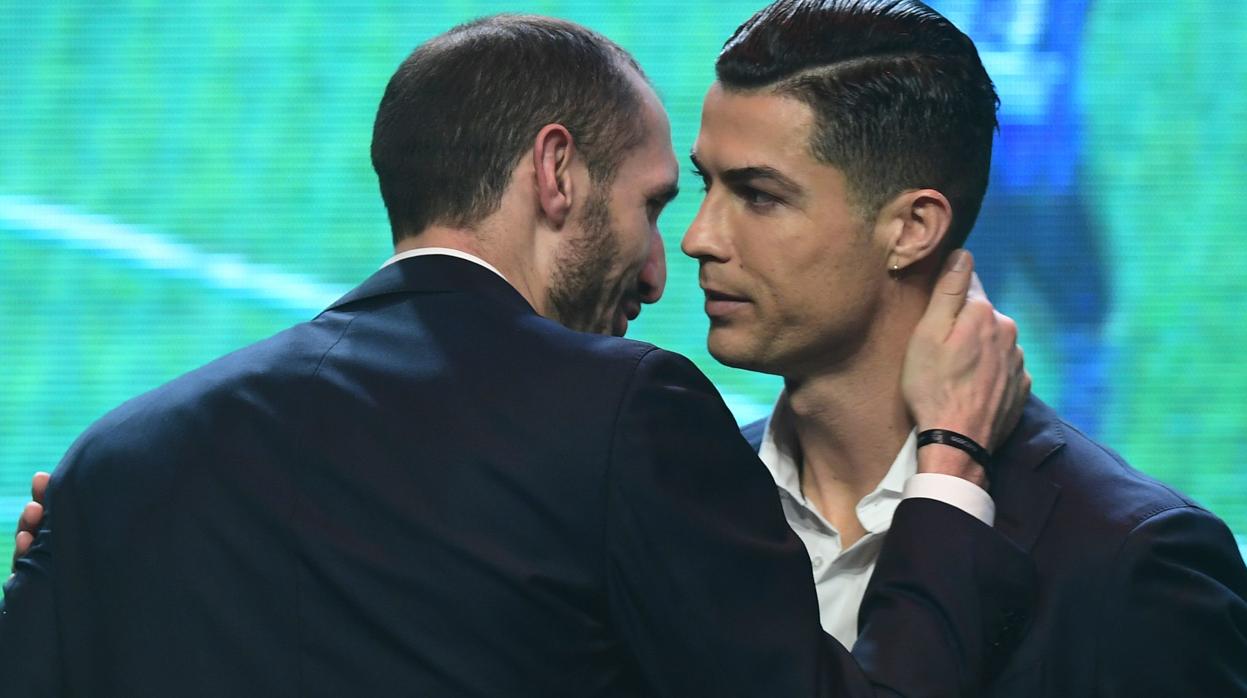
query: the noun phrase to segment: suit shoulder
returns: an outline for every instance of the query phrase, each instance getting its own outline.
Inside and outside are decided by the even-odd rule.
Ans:
[[[245,405],[255,406],[282,392],[274,389],[274,385],[295,386],[314,371],[320,359],[340,334],[342,328],[310,322],[294,326],[275,335],[227,354],[128,400],[106,413],[88,427],[69,449],[59,468],[90,468],[101,462],[127,460],[137,462],[154,453],[170,453],[188,446],[190,433],[211,433],[213,419],[221,415],[245,413]],[[235,413],[229,409],[232,404],[238,408]]]
[[[1163,512],[1187,509],[1212,516],[1207,510],[1181,491],[1133,467],[1116,451],[1094,440],[1063,420],[1057,419],[1052,426],[1060,431],[1065,444],[1054,452],[1043,466],[1043,473],[1061,488],[1062,509],[1082,521],[1089,533],[1098,529],[1114,538],[1127,536],[1141,523]]]
[[[677,353],[658,347],[652,343],[620,337],[599,335],[570,330],[550,320],[534,316],[525,319],[529,344],[523,353],[540,355],[545,359],[532,365],[545,365],[559,373],[561,377],[577,376],[577,379],[602,386],[603,382],[625,387],[645,379],[709,382],[692,361]]]
[[[553,321],[537,316],[532,316],[525,319],[541,342],[559,353],[576,356],[588,362],[597,363],[621,363],[626,365],[637,362],[651,353],[675,355],[648,342],[621,337],[607,336],[571,330]]]
[[[1231,570],[1240,563],[1234,539],[1222,521],[1180,491],[1132,467],[1122,456],[1083,434],[1044,406],[1028,406],[1015,439],[1011,439],[1008,457],[1028,456],[1011,475],[1004,460],[998,485],[996,527],[1029,550],[1044,580],[1043,616],[1060,625],[1080,618],[1118,594],[1129,574],[1168,559],[1192,560],[1192,569],[1206,564],[1219,571]]]
[[[1055,467],[1054,474],[1071,485],[1084,487],[1102,501],[1112,502],[1109,512],[1121,517],[1123,525],[1134,526],[1140,521],[1159,512],[1182,507],[1202,508],[1197,502],[1173,487],[1135,468],[1115,451],[1086,435],[1062,420],[1066,436],[1066,446],[1059,455],[1062,467]]]

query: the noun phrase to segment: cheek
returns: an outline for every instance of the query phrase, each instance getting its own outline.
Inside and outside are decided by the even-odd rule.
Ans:
[[[758,273],[767,279],[765,292],[774,306],[772,310],[778,323],[811,329],[819,325],[852,322],[879,290],[867,260],[853,250],[806,244],[789,244],[759,266]]]
[[[607,283],[612,294],[621,295],[628,293],[643,282],[649,287],[655,287],[661,290],[661,284],[665,279],[666,271],[662,257],[655,258],[653,246],[658,245],[661,249],[661,240],[656,238],[647,218],[642,222],[628,221],[626,226],[616,227],[613,232],[615,236],[615,253],[612,259],[603,260],[604,266],[610,270]]]
[[[741,256],[742,265],[751,276],[760,282],[760,292],[777,304],[782,314],[798,314],[809,306],[817,304],[833,286],[834,271],[815,249],[797,245],[778,243],[763,253]]]
[[[635,214],[622,219],[619,225],[613,227],[613,232],[616,237],[622,263],[632,267],[634,262],[638,265],[646,259],[648,254],[653,230],[646,215],[635,215]]]

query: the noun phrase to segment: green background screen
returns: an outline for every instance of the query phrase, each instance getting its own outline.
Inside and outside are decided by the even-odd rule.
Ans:
[[[468,18],[498,11],[530,11],[574,19],[605,33],[637,55],[670,110],[677,156],[692,146],[718,48],[761,2],[260,2],[52,1],[0,4],[0,529],[16,519],[33,471],[52,468],[82,429],[120,402],[212,359],[305,319],[370,274],[390,253],[388,227],[368,158],[373,114],[389,75],[417,43]],[[1037,395],[1139,467],[1193,496],[1247,534],[1247,365],[1234,353],[1247,345],[1247,257],[1241,237],[1247,207],[1247,3],[1222,1],[952,0],[932,3],[974,38],[1003,99],[993,176],[982,218],[970,238],[988,292],[1019,324]],[[685,190],[661,219],[670,268],[666,297],[634,323],[629,335],[688,355],[716,382],[741,422],[765,415],[780,386],[775,378],[723,368],[708,356],[695,263],[679,253],[679,241],[700,200],[699,187],[684,173]],[[12,536],[0,536],[0,559],[8,559]]]

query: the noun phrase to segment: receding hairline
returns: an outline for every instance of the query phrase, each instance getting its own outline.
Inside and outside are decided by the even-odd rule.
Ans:
[[[654,87],[631,53],[598,31],[570,20],[526,13],[501,13],[472,19],[425,40],[402,63],[391,78],[374,122],[373,165],[377,171],[395,239],[411,237],[433,222],[466,225],[495,211],[499,195],[520,156],[531,146],[538,130],[548,124],[562,124],[576,137],[595,181],[611,181],[623,157],[646,139],[647,133],[633,117],[647,98],[640,86]],[[401,161],[402,148],[379,151],[378,144],[417,145],[417,137],[403,136],[400,120],[421,114],[422,122],[446,132],[442,143],[477,139],[485,133],[469,124],[447,126],[445,109],[436,117],[419,103],[475,104],[481,119],[497,120],[510,113],[520,119],[496,124],[482,141],[498,145],[485,150],[498,155],[470,157],[472,179],[456,189],[465,194],[448,196],[445,185],[409,186],[419,172],[434,172],[449,176],[425,178],[428,182],[451,181],[457,175],[442,161],[450,156],[442,149],[420,145],[437,160],[427,167]],[[454,97],[454,93],[475,92],[473,78],[485,86],[484,95],[499,94],[503,101]],[[533,56],[544,69],[539,73],[513,61],[519,56]],[[498,66],[494,79],[472,68],[478,54],[482,65]],[[427,94],[420,93],[421,85],[435,90]],[[568,76],[553,82],[553,75]]]

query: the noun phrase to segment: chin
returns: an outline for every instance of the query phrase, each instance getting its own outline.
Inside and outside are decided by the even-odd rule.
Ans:
[[[780,375],[778,369],[767,361],[763,353],[757,347],[743,346],[743,342],[733,341],[729,338],[718,335],[712,328],[707,340],[707,349],[711,356],[717,361],[725,366],[763,373]]]

